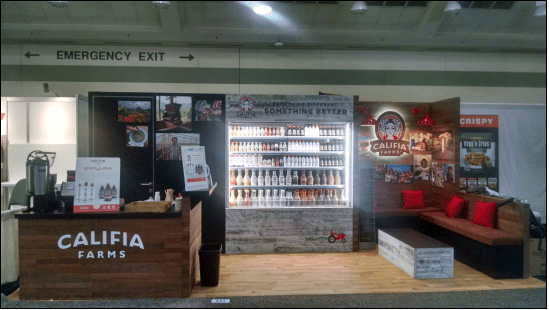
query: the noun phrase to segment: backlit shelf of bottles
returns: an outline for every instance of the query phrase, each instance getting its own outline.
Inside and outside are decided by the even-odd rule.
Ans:
[[[262,186],[240,185],[242,186],[236,185],[232,185],[234,186],[229,186],[231,190],[232,189],[245,189],[252,188],[250,189],[257,188],[261,189],[266,188],[280,188],[301,189],[345,189],[345,185],[274,185]]]
[[[230,140],[343,140],[346,138],[343,136],[232,136],[231,135]]]
[[[344,155],[344,151],[282,151],[275,152],[271,151],[258,151],[246,152],[232,151],[234,152],[229,152],[229,154],[252,154],[273,155]]]
[[[269,170],[267,169],[276,170],[343,170],[346,168],[342,166],[336,166],[324,167],[326,166],[314,167],[310,166],[304,167],[289,166],[281,167],[273,166],[275,167],[269,166],[230,166],[230,169],[243,170]]]

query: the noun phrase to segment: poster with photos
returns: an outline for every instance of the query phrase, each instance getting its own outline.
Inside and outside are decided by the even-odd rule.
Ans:
[[[194,105],[195,113],[195,121],[222,121],[223,100],[212,100],[202,99],[196,101]]]
[[[155,156],[156,161],[169,161],[182,160],[181,146],[198,146],[200,143],[200,134],[192,133],[156,133],[156,137]]]
[[[156,116],[155,123],[157,132],[173,132],[177,133],[182,132],[188,132],[192,130],[192,97],[188,96],[156,96]]]
[[[453,160],[455,157],[454,147],[455,141],[454,137],[453,130],[444,130],[446,131],[434,132],[433,131],[432,152],[433,160]]]
[[[412,165],[387,165],[387,170],[385,174],[385,183],[412,183],[412,179],[413,175],[412,170]]]
[[[126,126],[126,147],[148,147],[149,138],[148,133],[148,126]]]
[[[151,120],[151,102],[147,101],[124,101],[120,100],[118,103],[118,122],[135,123],[149,123]]]
[[[431,173],[431,185],[433,186],[440,187],[444,187],[444,166],[442,163],[438,163],[432,162]]]
[[[414,177],[413,175],[414,180],[429,180],[430,178],[431,164],[431,155],[414,155]]]
[[[445,182],[454,184],[455,182],[455,164],[444,164],[444,172]]]
[[[387,170],[387,166],[385,165],[377,164],[375,165],[374,166],[374,179],[384,179]]]

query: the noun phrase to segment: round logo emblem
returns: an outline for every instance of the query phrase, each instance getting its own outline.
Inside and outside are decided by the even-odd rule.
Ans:
[[[242,111],[250,111],[253,109],[254,105],[254,104],[253,100],[249,97],[242,97],[240,100],[240,107]]]
[[[385,113],[381,114],[377,120],[378,123],[375,127],[375,131],[376,135],[379,140],[402,140],[405,130],[405,124],[403,119],[398,113],[390,111]]]

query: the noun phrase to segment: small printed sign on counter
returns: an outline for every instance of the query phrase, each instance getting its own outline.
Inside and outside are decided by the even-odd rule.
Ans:
[[[80,212],[84,213],[93,212],[118,212],[120,208],[120,198],[119,194],[120,186],[120,158],[77,158],[74,198],[74,207],[73,212],[77,213]]]

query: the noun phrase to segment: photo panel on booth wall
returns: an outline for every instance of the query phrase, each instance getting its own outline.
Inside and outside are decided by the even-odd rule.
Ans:
[[[429,180],[430,178],[431,166],[431,155],[414,155],[414,180]]]
[[[149,143],[148,130],[148,126],[134,126],[126,125],[126,147],[148,147]]]
[[[440,187],[444,187],[445,178],[444,173],[444,164],[437,162],[432,162],[431,169],[431,185],[433,186]]]
[[[122,101],[118,101],[118,122],[135,123],[149,123],[151,119],[151,102],[147,101],[124,101],[120,100]]]
[[[412,183],[412,179],[413,175],[412,170],[412,165],[387,165],[387,170],[385,174],[385,183]]]
[[[181,146],[196,145],[200,145],[200,134],[192,133],[156,133],[156,140],[155,155],[156,161],[181,161],[182,159]]]
[[[223,100],[217,99],[206,99],[200,98],[196,99],[194,98],[194,105],[193,103],[194,109],[195,121],[216,121],[221,122],[222,120],[223,104]]]
[[[188,132],[192,130],[192,97],[188,96],[157,96],[156,101],[156,132],[168,132],[173,133],[184,132]]]
[[[433,133],[425,130],[409,130],[410,149],[411,153],[431,151],[430,146],[432,146]]]
[[[445,182],[450,183],[455,183],[455,164],[444,164],[444,174]]]
[[[433,160],[453,160],[455,157],[454,147],[455,141],[453,130],[447,130],[434,132],[433,131],[432,151]]]

